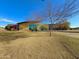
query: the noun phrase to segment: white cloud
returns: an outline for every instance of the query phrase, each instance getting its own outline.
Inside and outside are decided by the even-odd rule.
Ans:
[[[1,21],[6,22],[13,23],[17,23],[17,22],[12,20],[6,19],[0,19],[0,23]]]
[[[4,27],[3,28],[7,25],[0,25],[0,27]]]

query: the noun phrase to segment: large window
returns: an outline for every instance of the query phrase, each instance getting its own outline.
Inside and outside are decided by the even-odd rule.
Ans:
[[[37,24],[30,24],[29,26],[29,30],[36,31],[37,31]]]

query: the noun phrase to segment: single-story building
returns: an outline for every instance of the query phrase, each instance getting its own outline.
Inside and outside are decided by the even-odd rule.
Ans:
[[[38,25],[39,21],[26,21],[28,22],[23,22],[17,23],[18,27],[18,30],[27,29],[28,30],[32,30],[33,28],[37,28],[37,23]]]
[[[64,24],[49,24],[49,30],[65,30],[69,29],[69,25],[67,25],[63,23]]]
[[[61,24],[40,24],[39,21],[24,21],[26,22],[22,22],[15,24],[11,24],[6,26],[5,29],[10,30],[24,30],[22,29],[34,31],[41,30],[67,30],[67,25],[63,24],[65,23]]]
[[[24,21],[26,22],[22,22],[15,24],[11,24],[6,26],[5,29],[10,30],[22,30],[24,29],[29,30],[33,30],[31,31],[36,30],[36,32],[39,24],[39,21]]]

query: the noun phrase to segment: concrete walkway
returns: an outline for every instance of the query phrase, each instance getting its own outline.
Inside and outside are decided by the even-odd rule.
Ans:
[[[79,38],[79,33],[74,33],[62,32],[55,32],[55,33],[68,36],[70,37]]]

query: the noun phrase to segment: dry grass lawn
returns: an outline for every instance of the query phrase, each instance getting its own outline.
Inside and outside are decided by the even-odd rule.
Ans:
[[[53,33],[57,34],[57,38],[62,41],[63,41],[63,43],[67,45],[67,47],[68,45],[70,49],[71,48],[73,53],[75,53],[73,54],[79,58],[79,33],[71,33],[59,32],[55,32]]]
[[[49,33],[47,32],[1,32],[0,35],[0,59],[76,59],[63,45],[62,43],[61,45],[61,41],[62,37],[60,40],[56,37],[60,37],[55,35],[57,34],[52,33],[52,37],[49,37]]]

